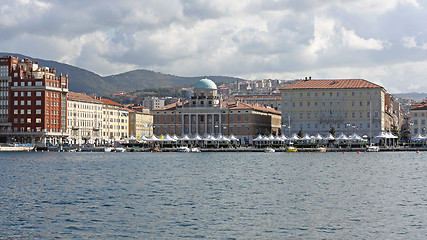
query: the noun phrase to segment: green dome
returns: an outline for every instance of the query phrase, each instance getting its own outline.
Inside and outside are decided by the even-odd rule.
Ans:
[[[194,89],[204,89],[217,90],[217,86],[212,80],[205,78],[200,80],[196,83]]]

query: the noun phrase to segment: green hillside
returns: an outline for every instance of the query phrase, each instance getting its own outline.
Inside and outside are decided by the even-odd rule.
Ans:
[[[33,61],[37,61],[40,66],[44,66],[56,69],[57,74],[68,74],[69,80],[69,90],[75,92],[84,92],[91,95],[92,93],[103,96],[111,94],[120,91],[131,91],[150,88],[161,88],[187,86],[192,86],[203,77],[182,77],[166,74],[159,73],[147,70],[136,70],[115,75],[103,77],[95,73],[71,65],[49,60],[45,60],[26,56],[20,54],[0,52],[0,56],[12,56],[21,58],[19,59],[28,58]],[[216,82],[233,82],[238,80],[238,78],[219,76],[209,76],[209,78]]]

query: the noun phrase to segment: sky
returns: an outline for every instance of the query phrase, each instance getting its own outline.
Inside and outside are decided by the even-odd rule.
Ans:
[[[333,79],[362,78],[381,85],[390,93],[414,92],[427,92],[427,1],[423,0],[163,0],[119,0],[0,0],[0,51],[23,54],[31,57],[64,62],[106,76],[138,69],[146,69],[181,76],[204,76],[217,75],[239,77],[251,80],[260,79],[299,79],[310,76],[314,79]]]

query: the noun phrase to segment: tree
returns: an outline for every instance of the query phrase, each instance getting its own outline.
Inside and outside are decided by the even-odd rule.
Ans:
[[[302,129],[300,129],[297,135],[301,138],[302,138],[304,134]]]
[[[335,136],[336,132],[335,128],[332,126],[331,127],[329,131],[329,134],[330,132],[332,136]]]

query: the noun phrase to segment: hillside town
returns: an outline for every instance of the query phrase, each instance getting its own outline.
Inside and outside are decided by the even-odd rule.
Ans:
[[[388,93],[384,87],[363,79],[314,79],[307,77],[297,80],[274,80],[270,79],[241,81],[230,83],[216,83],[207,78],[202,78],[193,86],[187,86],[169,91],[174,93],[169,96],[146,96],[142,97],[135,93],[119,92],[108,98],[69,91],[69,77],[45,66],[41,66],[29,59],[20,59],[10,56],[0,57],[0,144],[21,143],[29,143],[40,147],[53,146],[115,146],[131,141],[149,141],[154,139],[179,138],[195,139],[228,137],[235,139],[239,146],[256,145],[263,137],[277,140],[282,136],[288,139],[295,137],[313,139],[315,135],[324,137],[343,138],[357,137],[370,143],[379,141],[384,138],[398,139],[393,144],[422,140],[426,137],[427,101],[415,102],[406,99],[399,99]]]

